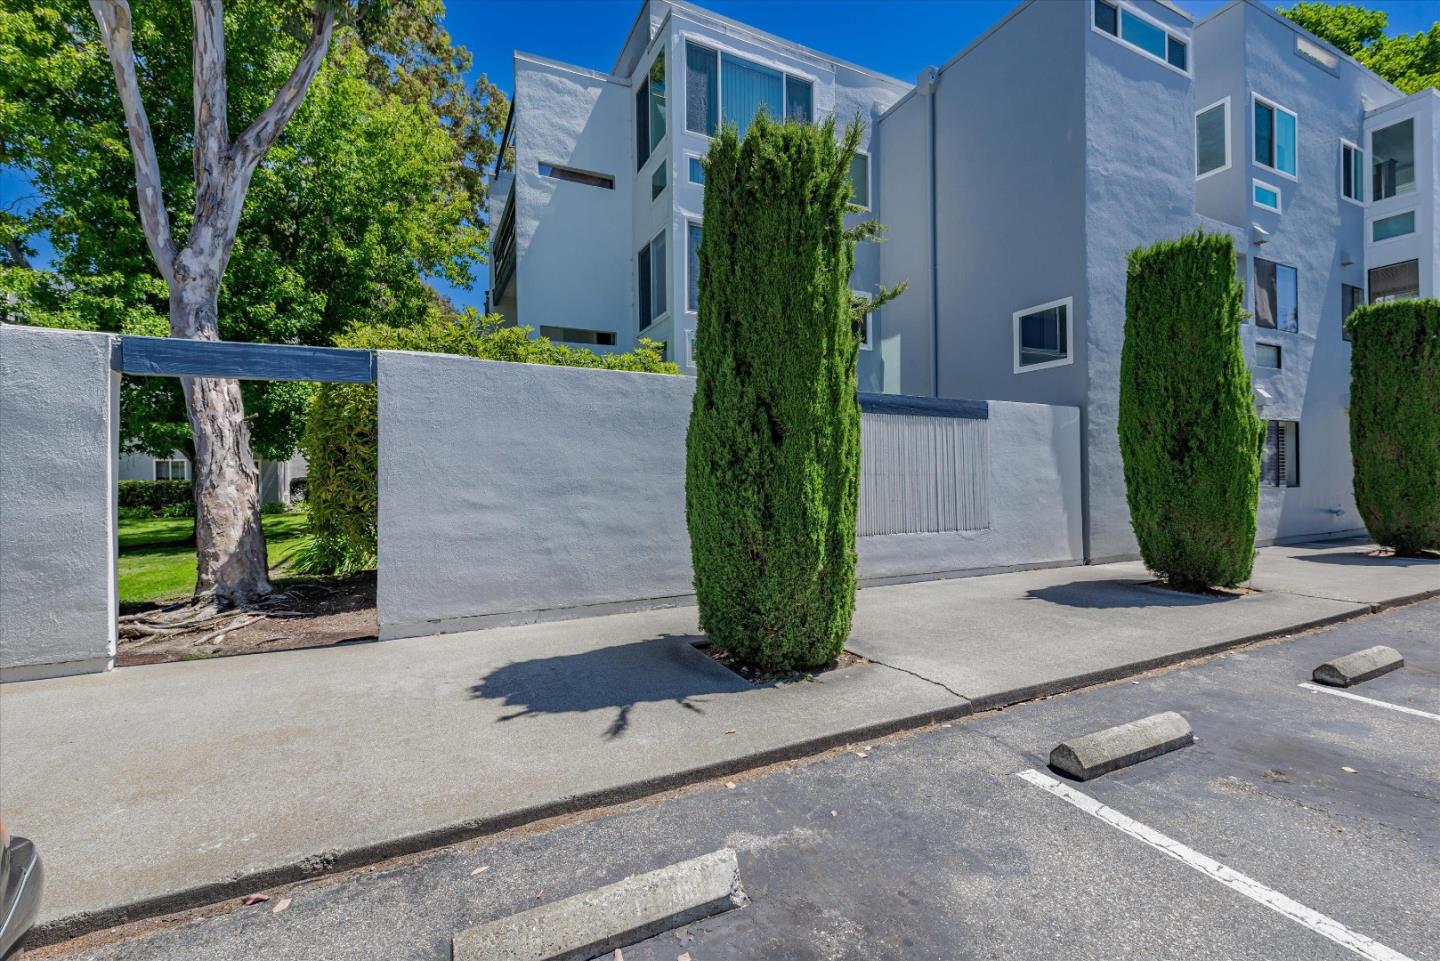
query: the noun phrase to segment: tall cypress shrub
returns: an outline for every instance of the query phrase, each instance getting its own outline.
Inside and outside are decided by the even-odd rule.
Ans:
[[[1405,300],[1357,308],[1347,323],[1353,335],[1350,428],[1356,505],[1373,540],[1403,555],[1440,549],[1440,300]]]
[[[724,128],[708,150],[696,349],[697,381],[687,439],[686,507],[701,625],[714,643],[753,665],[789,669],[821,665],[838,657],[850,629],[855,588],[855,546],[860,424],[856,370],[858,341],[847,287],[854,260],[854,236],[843,223],[851,192],[848,163],[859,142],[860,127],[852,123],[838,143],[834,119],[822,125],[772,122],[761,114],[741,141],[733,128]]]
[[[1130,252],[1128,263],[1125,334],[1121,368],[1118,427],[1131,520],[1144,563],[1174,586],[1188,589],[1237,584],[1250,576],[1253,563],[1263,425],[1255,413],[1250,375],[1240,336],[1242,293],[1236,277],[1233,243],[1226,235],[1197,233]]]

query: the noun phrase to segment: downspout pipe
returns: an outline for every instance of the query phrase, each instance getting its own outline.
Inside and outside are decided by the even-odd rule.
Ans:
[[[928,120],[927,125],[928,153],[928,189],[927,194],[929,218],[929,308],[931,376],[932,397],[940,398],[939,384],[938,323],[939,293],[938,288],[938,237],[936,115],[935,89],[940,74],[934,66],[924,68],[917,80],[916,91],[927,99]]]

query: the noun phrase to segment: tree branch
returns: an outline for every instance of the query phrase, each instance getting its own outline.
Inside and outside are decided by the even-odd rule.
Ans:
[[[96,19],[112,65],[117,87],[124,109],[135,171],[140,220],[151,252],[162,277],[169,283],[173,278],[174,249],[153,137],[141,97],[136,74],[131,32],[132,21],[127,0],[90,0],[90,7]]]
[[[194,141],[193,152],[196,193],[196,220],[201,220],[206,209],[219,203],[230,145],[228,126],[228,96],[226,78],[226,54],[223,9],[223,0],[191,0],[194,27],[192,51],[192,77],[194,108]]]
[[[275,98],[237,139],[231,152],[235,165],[242,173],[242,182],[248,182],[248,174],[274,142],[302,102],[309,85],[325,57],[336,21],[335,8],[323,0],[313,15],[312,34],[306,47],[290,76]]]

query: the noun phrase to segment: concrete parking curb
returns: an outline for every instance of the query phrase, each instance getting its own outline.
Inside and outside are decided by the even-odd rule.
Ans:
[[[1174,712],[1165,712],[1074,738],[1057,745],[1050,753],[1049,764],[1052,769],[1083,781],[1191,745],[1194,740],[1192,729],[1184,717]]]
[[[1382,645],[1372,647],[1333,659],[1315,668],[1312,677],[1315,682],[1334,687],[1348,687],[1375,678],[1404,666],[1403,657],[1393,648]]]
[[[453,961],[586,961],[669,930],[747,904],[734,850],[726,848],[463,931],[452,939]]]

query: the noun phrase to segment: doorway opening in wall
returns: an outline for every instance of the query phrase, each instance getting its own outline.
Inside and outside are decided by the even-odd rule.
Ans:
[[[334,644],[376,638],[374,569],[351,571],[339,576],[305,570],[303,562],[310,541],[309,468],[300,444],[316,380],[307,379],[305,348],[234,344],[185,344],[165,338],[123,337],[116,357],[122,376],[122,423],[116,473],[116,579],[119,621],[116,664],[122,666]],[[197,459],[190,435],[177,365],[199,373],[213,363],[217,374],[237,373],[251,434],[251,453],[256,471],[269,581],[277,592],[258,605],[225,611],[194,603],[197,580],[195,475]],[[345,351],[362,359],[366,379],[371,376],[367,351]],[[297,358],[276,352],[302,352]]]

